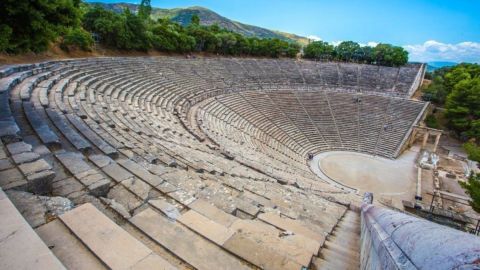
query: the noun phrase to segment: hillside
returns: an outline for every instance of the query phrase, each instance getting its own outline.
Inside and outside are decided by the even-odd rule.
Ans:
[[[216,13],[206,8],[195,6],[193,7],[183,8],[165,9],[153,7],[152,10],[152,18],[155,19],[168,17],[173,21],[185,26],[189,24],[193,15],[195,14],[199,16],[202,25],[211,25],[216,24],[225,29],[248,36],[255,36],[261,38],[276,38],[289,41],[295,41],[303,45],[307,44],[308,42],[307,38],[293,34],[270,30],[268,29],[256,26],[245,24],[231,20]],[[102,3],[92,2],[89,4],[98,4],[109,10],[112,10],[116,12],[121,12],[124,8],[128,8],[133,11],[136,12],[138,8],[138,4],[120,3]]]

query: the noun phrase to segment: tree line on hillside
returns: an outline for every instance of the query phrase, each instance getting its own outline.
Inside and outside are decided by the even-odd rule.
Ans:
[[[431,84],[423,90],[423,99],[431,102],[440,107],[445,107],[444,116],[446,120],[447,127],[456,133],[459,139],[465,142],[464,147],[468,154],[470,159],[475,160],[480,162],[480,65],[476,64],[471,64],[463,63],[452,67],[446,67],[439,69],[428,75],[432,78]],[[431,121],[435,123],[436,119],[432,117]]]
[[[364,46],[352,41],[344,41],[335,46],[326,42],[320,41],[316,41],[311,43],[304,48],[304,58],[323,60],[331,60],[362,63],[369,64],[375,64],[389,66],[400,66],[406,64],[408,61],[408,52],[401,47],[388,44],[379,44],[374,47],[368,46]]]
[[[278,39],[262,39],[254,37],[249,37],[221,28],[217,25],[201,26],[199,16],[193,15],[190,24],[184,27],[167,19],[152,20],[150,16],[152,9],[150,5],[150,0],[142,0],[137,13],[131,12],[128,8],[119,14],[96,5],[85,4],[80,0],[42,1],[12,0],[1,0],[0,5],[0,52],[15,53],[21,53],[30,51],[37,52],[46,51],[50,43],[59,43],[61,48],[68,51],[73,48],[85,50],[91,50],[95,40],[112,49],[147,51],[151,49],[166,52],[184,53],[189,52],[206,52],[227,55],[241,55],[275,57],[295,57],[302,50],[299,44]],[[343,42],[336,46],[320,41],[311,43],[304,48],[304,57],[311,59],[344,61],[393,66],[404,65],[408,60],[408,53],[400,47],[396,47],[388,44],[380,44],[375,47],[363,46],[351,41]]]

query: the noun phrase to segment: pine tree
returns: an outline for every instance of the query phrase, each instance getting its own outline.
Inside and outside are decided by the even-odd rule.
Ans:
[[[142,0],[140,5],[139,8],[138,15],[141,19],[146,20],[150,18],[151,12],[152,11],[151,2],[150,0]]]
[[[470,203],[471,206],[475,211],[480,213],[480,174],[474,174],[473,171],[467,182],[465,183],[460,181],[460,185],[465,189],[467,194],[469,194],[472,200]]]

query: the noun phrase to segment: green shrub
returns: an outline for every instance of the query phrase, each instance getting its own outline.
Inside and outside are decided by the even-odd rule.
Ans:
[[[11,39],[12,30],[9,26],[5,25],[0,25],[0,52],[3,52],[7,50],[8,48],[10,37]]]
[[[477,146],[475,142],[473,142],[473,140],[463,144],[463,147],[467,153],[469,159],[475,161],[480,162],[480,146]]]
[[[438,121],[434,114],[430,114],[425,118],[425,122],[427,126],[427,127],[432,128],[438,129],[439,127]]]
[[[77,48],[81,49],[85,51],[91,51],[94,41],[90,33],[86,31],[82,28],[68,28],[61,44],[61,48],[64,50],[68,51],[72,48]]]
[[[466,183],[462,182],[458,183],[465,189],[466,193],[470,195],[472,201],[469,202],[471,206],[476,212],[480,213],[480,174],[474,174],[473,171],[471,175]]]

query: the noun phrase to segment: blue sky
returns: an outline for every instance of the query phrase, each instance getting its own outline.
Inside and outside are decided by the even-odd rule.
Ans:
[[[351,40],[365,44],[370,43],[385,42],[403,46],[409,51],[411,60],[426,61],[434,60],[480,62],[480,0],[349,0],[297,0],[293,1],[281,0],[196,0],[152,0],[152,6],[167,8],[195,6],[201,6],[206,7],[230,19],[271,29],[284,31],[301,35],[316,37],[329,42],[337,42],[345,40]],[[141,0],[124,1],[138,4]],[[119,2],[110,0],[104,0],[101,2]]]

